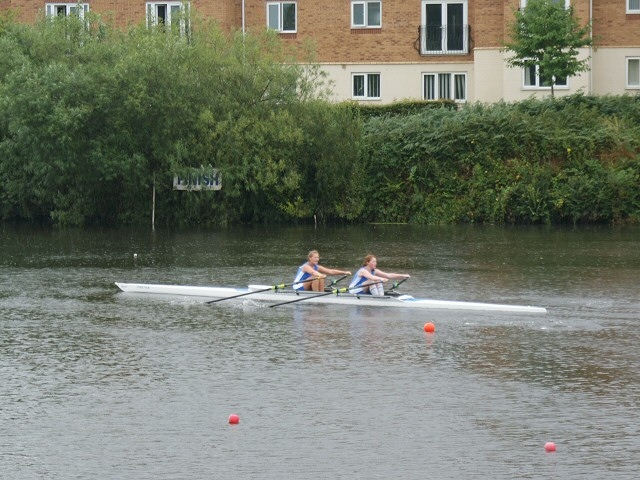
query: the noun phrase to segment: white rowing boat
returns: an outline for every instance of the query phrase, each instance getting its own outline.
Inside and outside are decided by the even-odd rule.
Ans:
[[[187,296],[200,297],[204,299],[231,299],[238,296],[247,299],[270,302],[284,303],[290,301],[295,304],[303,299],[304,303],[384,307],[397,307],[431,309],[464,310],[523,313],[547,313],[546,309],[542,307],[485,303],[414,298],[410,295],[387,295],[379,297],[366,294],[302,292],[296,292],[292,290],[278,289],[265,285],[250,285],[246,288],[192,286],[149,284],[127,283],[115,282],[121,292],[141,294],[159,294],[177,296]]]

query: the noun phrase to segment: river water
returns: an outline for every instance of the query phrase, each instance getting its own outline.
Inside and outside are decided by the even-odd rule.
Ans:
[[[209,231],[69,230],[0,227],[0,477],[14,479],[285,479],[367,479],[556,478],[631,479],[640,476],[640,228],[428,227],[373,225],[358,227],[235,228]],[[401,290],[418,297],[547,306],[547,315],[432,311],[295,304],[271,309],[248,298],[208,305],[192,299],[118,294],[114,281],[229,286],[288,282],[311,248],[318,248],[325,266],[354,270],[367,252],[376,253],[380,269],[412,274]],[[433,335],[423,332],[426,321],[436,325]],[[556,442],[556,453],[546,453],[545,442]],[[232,412],[241,417],[238,425],[227,423]]]

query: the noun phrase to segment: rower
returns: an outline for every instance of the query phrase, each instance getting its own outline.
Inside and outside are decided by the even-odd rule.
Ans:
[[[407,274],[387,273],[377,269],[377,260],[375,256],[370,254],[365,257],[361,268],[355,274],[349,287],[349,292],[358,294],[363,292],[377,296],[384,296],[384,291],[383,283],[391,279],[406,279],[411,277]]]
[[[307,261],[299,267],[294,280],[293,290],[306,290],[320,292],[325,290],[324,280],[327,275],[351,275],[351,271],[346,271],[329,268],[319,265],[320,256],[317,250],[313,250],[308,253]],[[303,281],[314,278],[314,281],[305,282]]]

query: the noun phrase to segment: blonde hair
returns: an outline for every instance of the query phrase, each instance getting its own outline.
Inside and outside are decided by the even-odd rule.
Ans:
[[[306,258],[310,258],[314,255],[317,254],[319,257],[319,252],[316,250],[312,250],[308,253],[308,257]]]

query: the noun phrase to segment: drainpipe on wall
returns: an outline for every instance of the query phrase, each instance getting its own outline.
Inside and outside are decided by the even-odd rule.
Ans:
[[[241,20],[242,24],[242,30],[243,36],[245,33],[245,0],[242,0],[241,8],[242,10],[241,14],[242,18]]]
[[[593,45],[589,45],[589,91],[590,95],[593,95]],[[593,28],[592,24],[593,18],[593,0],[590,0],[589,4],[589,8],[590,38],[593,42]]]

